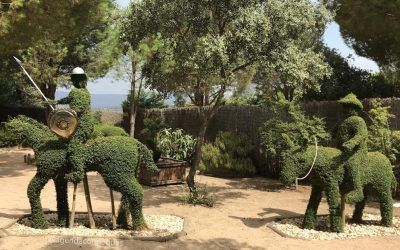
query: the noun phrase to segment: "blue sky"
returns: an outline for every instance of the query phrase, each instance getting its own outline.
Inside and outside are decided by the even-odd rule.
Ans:
[[[334,22],[327,26],[324,36],[324,41],[329,47],[334,48],[338,50],[342,56],[346,57],[350,55],[352,56],[350,63],[357,67],[362,69],[366,69],[374,72],[378,71],[378,67],[376,63],[366,58],[358,56],[354,51],[354,50],[348,47],[341,36],[340,31],[339,25]],[[89,82],[88,87],[89,91],[93,94],[127,94],[131,84],[127,81],[120,80],[116,80],[111,76],[109,75],[104,78]],[[115,0],[120,6],[125,7],[129,4],[130,0]]]

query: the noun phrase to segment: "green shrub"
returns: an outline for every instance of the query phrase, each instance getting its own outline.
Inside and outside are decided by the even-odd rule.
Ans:
[[[103,111],[97,110],[96,111],[92,111],[92,116],[95,123],[96,124],[101,124],[102,112]]]
[[[18,145],[17,138],[16,138],[10,134],[6,132],[4,128],[1,128],[0,131],[0,148],[5,147],[9,147]]]
[[[170,128],[164,129],[157,133],[156,138],[156,143],[157,147],[163,156],[177,160],[190,161],[193,154],[196,141],[192,136],[185,134],[182,129],[173,130]]]
[[[157,148],[156,139],[157,133],[166,127],[164,120],[162,117],[148,117],[143,120],[144,126],[144,128],[139,132],[140,141],[144,143],[147,147],[153,151],[153,158],[156,163],[158,160],[161,156],[161,151]]]
[[[161,95],[155,91],[150,91],[144,90],[141,94],[139,100],[139,107],[145,109],[159,108],[163,108],[167,107],[167,106],[164,101],[165,100],[164,96]],[[124,110],[129,110],[131,106],[131,104],[133,100],[131,93],[129,93],[126,100],[123,101],[122,106]]]
[[[208,207],[213,207],[215,203],[215,198],[211,195],[210,195],[206,185],[204,184],[198,184],[194,190],[193,192],[189,192],[181,197],[181,200],[185,203],[195,205],[200,205]]]
[[[199,165],[199,169],[202,173],[225,177],[242,177],[251,176],[256,173],[256,169],[252,161],[249,157],[254,148],[249,139],[246,135],[237,135],[227,132],[219,132],[214,143],[207,143],[203,145],[201,150],[202,154],[201,161]]]
[[[397,164],[399,160],[400,146],[400,131],[391,131],[389,125],[389,119],[396,117],[388,112],[390,107],[385,107],[380,103],[373,99],[372,103],[372,108],[367,112],[371,120],[371,124],[368,129],[369,129],[368,147],[369,151],[378,151],[386,155],[390,160],[392,164]]]
[[[128,136],[128,134],[122,128],[115,126],[111,124],[100,124],[95,126],[93,133],[91,137],[91,138],[112,136]]]
[[[307,117],[304,113],[299,104],[294,102],[290,102],[282,98],[282,99],[271,104],[272,118],[266,121],[260,128],[261,148],[263,154],[267,160],[267,172],[273,177],[278,177],[282,167],[282,158],[285,152],[307,147],[310,144],[314,144],[314,138],[317,138],[319,144],[329,141],[330,135],[326,130],[323,119],[315,117]]]

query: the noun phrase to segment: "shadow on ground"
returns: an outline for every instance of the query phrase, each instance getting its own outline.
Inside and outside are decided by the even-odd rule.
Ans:
[[[259,228],[264,226],[268,223],[280,218],[295,217],[303,215],[292,211],[280,209],[278,208],[263,208],[264,211],[257,214],[261,217],[254,218],[246,217],[228,216],[231,218],[241,220],[243,223],[245,225],[252,228]]]

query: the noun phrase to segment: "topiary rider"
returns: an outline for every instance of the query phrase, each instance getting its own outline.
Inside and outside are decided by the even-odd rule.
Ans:
[[[338,127],[336,137],[339,149],[343,152],[342,157],[346,173],[345,188],[349,193],[346,199],[350,202],[359,202],[364,198],[360,173],[360,168],[364,166],[366,157],[368,152],[367,145],[368,133],[367,126],[363,118],[359,116],[358,112],[362,111],[363,107],[362,103],[357,98],[354,94],[351,93],[338,101],[343,105],[346,118]]]
[[[57,101],[58,104],[69,104],[69,107],[76,112],[78,119],[78,124],[74,133],[69,137],[67,155],[70,169],[70,173],[65,176],[66,180],[76,183],[80,182],[84,177],[84,159],[83,144],[89,139],[93,132],[94,128],[94,121],[92,116],[90,107],[91,105],[91,99],[89,91],[86,89],[87,81],[87,77],[82,68],[77,67],[73,69],[71,76],[71,80],[75,88],[71,90],[68,96]]]

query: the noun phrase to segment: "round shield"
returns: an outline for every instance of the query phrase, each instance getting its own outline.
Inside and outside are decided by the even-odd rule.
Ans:
[[[68,138],[74,133],[78,123],[78,119],[75,111],[68,109],[56,109],[51,112],[49,116],[48,123],[49,126],[52,131],[58,135],[64,138]]]

